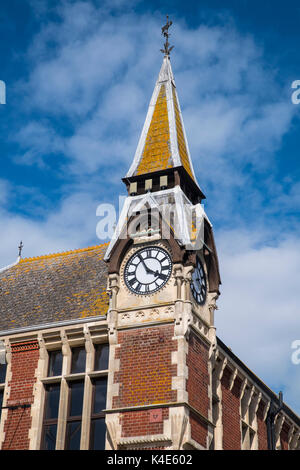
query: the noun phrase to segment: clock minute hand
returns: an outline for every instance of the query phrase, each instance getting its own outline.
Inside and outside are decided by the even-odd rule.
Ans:
[[[139,259],[140,259],[148,275],[149,273],[151,274],[155,274],[154,271],[153,271],[149,268],[147,266],[145,263],[145,262],[141,255],[139,255]]]
[[[147,266],[145,263],[144,259],[139,254],[139,257],[147,273],[148,274],[152,274],[162,279],[166,279],[167,276],[163,274],[158,272],[159,271],[154,271],[148,267]]]

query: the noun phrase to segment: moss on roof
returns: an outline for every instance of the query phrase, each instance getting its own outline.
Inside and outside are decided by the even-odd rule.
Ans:
[[[19,263],[0,273],[0,329],[4,330],[60,321],[73,320],[102,315],[107,313],[109,301],[106,291],[107,279],[107,268],[103,258],[107,248],[107,244],[87,248],[32,258],[21,259]]]

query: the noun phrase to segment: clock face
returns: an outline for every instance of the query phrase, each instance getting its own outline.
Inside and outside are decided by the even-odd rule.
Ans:
[[[125,266],[124,277],[125,282],[130,291],[136,294],[143,295],[148,295],[157,291],[167,283],[171,275],[172,269],[172,262],[170,256],[167,251],[159,247],[152,246],[142,249],[133,254]]]
[[[196,262],[196,266],[192,275],[191,289],[194,298],[199,305],[203,305],[205,303],[207,290],[206,279],[204,269],[201,262],[199,258],[197,256]]]

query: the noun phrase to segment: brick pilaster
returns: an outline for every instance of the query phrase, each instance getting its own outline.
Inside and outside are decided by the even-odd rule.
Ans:
[[[35,374],[39,358],[39,345],[37,340],[28,342],[16,343],[11,346],[11,379],[8,383],[8,387],[10,391],[9,397],[6,403],[8,410],[7,417],[4,426],[4,430],[5,438],[2,447],[3,450],[27,450],[29,447],[29,432],[31,425],[31,406],[33,402],[33,389],[36,381]]]

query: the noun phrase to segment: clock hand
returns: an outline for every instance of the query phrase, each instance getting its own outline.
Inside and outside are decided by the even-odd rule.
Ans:
[[[164,274],[162,273],[159,273],[157,270],[154,274],[160,278],[164,280],[168,277]]]
[[[148,274],[152,274],[159,277],[160,278],[164,280],[167,276],[163,274],[158,272],[159,271],[154,271],[148,267],[147,266],[145,263],[144,259],[139,254],[139,259],[140,259],[147,273]]]
[[[153,271],[149,268],[147,266],[145,263],[145,262],[141,255],[138,255],[138,256],[142,263],[148,275],[149,274],[155,274],[154,271]]]

